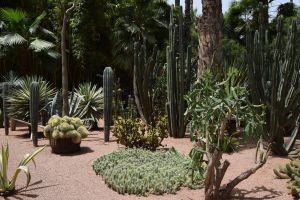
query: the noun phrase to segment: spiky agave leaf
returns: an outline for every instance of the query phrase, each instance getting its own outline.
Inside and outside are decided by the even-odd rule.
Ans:
[[[8,104],[9,102],[8,112],[11,117],[21,119],[27,121],[29,120],[29,113],[30,91],[30,86],[32,82],[38,82],[39,84],[40,96],[40,104],[39,106],[40,110],[45,107],[47,103],[46,100],[46,95],[48,99],[48,100],[52,100],[55,94],[55,89],[43,78],[39,76],[25,76],[27,77],[21,79],[20,81],[20,85],[17,87],[12,89],[12,90],[8,97]]]
[[[78,86],[78,87],[75,91],[77,95],[81,98],[78,109],[77,115],[80,115],[82,119],[83,118],[90,118],[94,120],[94,121],[100,116],[103,111],[104,103],[103,91],[102,88],[97,88],[97,86],[90,83],[83,83]]]

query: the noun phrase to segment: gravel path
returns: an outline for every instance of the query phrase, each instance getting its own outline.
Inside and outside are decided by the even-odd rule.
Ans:
[[[167,195],[159,196],[151,195],[148,197],[141,197],[125,195],[120,195],[107,187],[100,177],[96,176],[91,166],[94,160],[99,157],[122,147],[113,141],[107,144],[103,143],[103,133],[99,132],[94,132],[81,142],[82,149],[80,153],[66,156],[52,154],[49,146],[39,155],[35,158],[37,166],[36,170],[30,163],[32,178],[31,183],[27,190],[19,191],[17,195],[5,199],[17,200],[26,199],[59,200],[133,200],[141,199],[170,200],[190,200],[203,199],[203,190],[191,190],[184,188],[178,191],[176,195]],[[273,168],[280,164],[286,163],[287,159],[275,157],[271,157],[265,166],[247,180],[239,185],[234,194],[235,199],[275,199],[279,200],[292,199],[286,188],[286,180],[274,179]],[[4,144],[8,143],[10,147],[10,169],[15,168],[22,157],[27,153],[34,151],[32,144],[26,133],[29,132],[24,128],[20,127],[15,131],[11,132],[9,136],[4,136],[4,130],[0,128],[0,143]],[[229,156],[225,155],[231,163],[225,178],[224,182],[226,182],[253,165],[255,149],[251,147],[242,149],[240,152]],[[186,154],[190,151],[192,145],[188,138],[182,139],[176,139],[168,138],[163,143],[169,147],[173,146],[180,152]],[[17,189],[19,189],[25,184],[25,177],[22,173],[17,183]],[[39,139],[39,145],[42,146],[49,143],[47,139]]]

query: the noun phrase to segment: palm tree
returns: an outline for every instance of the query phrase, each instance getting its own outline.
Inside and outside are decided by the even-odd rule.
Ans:
[[[211,68],[218,72],[222,71],[223,63],[223,56],[221,44],[223,36],[223,25],[222,4],[222,0],[202,0],[202,15],[199,21],[199,63],[198,76],[201,76],[204,70],[208,68]]]
[[[43,52],[47,53],[51,57],[57,58],[58,54],[54,50],[55,44],[49,41],[45,40],[39,38],[39,32],[41,32],[45,35],[49,37],[55,38],[54,34],[50,31],[46,29],[41,27],[40,25],[45,17],[47,12],[44,12],[40,15],[32,22],[30,22],[28,16],[24,11],[18,9],[4,8],[0,10],[0,22],[1,26],[0,27],[2,33],[0,35],[0,46],[8,49],[15,47],[25,47],[34,51],[35,52]]]

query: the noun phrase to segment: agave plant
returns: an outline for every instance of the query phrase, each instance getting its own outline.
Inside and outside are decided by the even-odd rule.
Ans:
[[[102,88],[97,88],[97,86],[92,84],[88,82],[89,83],[83,83],[79,85],[75,92],[78,97],[80,97],[80,101],[79,101],[77,110],[75,116],[79,117],[85,120],[86,121],[90,121],[92,124],[98,120],[98,119],[101,115],[103,111],[104,102],[103,101],[103,92]]]
[[[46,146],[43,147],[38,149],[32,153],[30,154],[26,154],[21,161],[18,166],[13,175],[11,180],[9,180],[8,175],[8,167],[9,151],[9,147],[7,144],[6,147],[2,146],[2,148],[0,156],[0,195],[2,196],[6,196],[13,192],[14,192],[17,178],[20,172],[24,172],[25,173],[27,178],[26,187],[27,188],[31,180],[31,175],[29,169],[27,165],[31,160],[35,166],[35,164],[34,157],[42,151]]]
[[[55,89],[43,78],[39,76],[27,76],[25,77],[20,79],[20,81],[19,85],[14,88],[13,88],[8,96],[8,100],[7,100],[9,104],[8,110],[9,116],[15,118],[27,121],[29,120],[29,112],[30,92],[30,86],[32,82],[37,82],[39,83],[40,97],[39,102],[40,100],[40,110],[45,107],[48,102],[48,100],[52,100],[54,96],[55,92]]]

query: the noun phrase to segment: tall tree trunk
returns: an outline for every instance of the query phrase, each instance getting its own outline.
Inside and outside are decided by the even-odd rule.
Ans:
[[[185,26],[184,35],[185,33],[184,49],[186,50],[188,45],[190,44],[191,38],[191,13],[192,9],[191,0],[185,0],[185,17],[184,22],[185,24],[184,28]]]
[[[199,24],[199,60],[198,77],[201,76],[204,70],[210,68],[218,72],[222,72],[223,64],[223,55],[222,48],[221,44],[223,36],[223,21],[222,8],[222,4],[221,0],[202,0],[202,16],[200,17]]]
[[[67,63],[66,44],[67,25],[68,19],[69,21],[69,16],[72,10],[73,10],[75,6],[74,2],[71,7],[65,11],[64,5],[62,6],[62,10],[64,14],[63,17],[62,27],[61,34],[61,46],[62,66],[62,89],[63,107],[62,114],[63,116],[68,115],[69,115],[69,111],[68,92],[68,74]]]
[[[180,6],[180,0],[175,0],[175,6],[178,7]]]
[[[268,0],[260,0],[259,3],[261,4],[259,10],[259,16],[258,18],[260,26],[262,26],[263,30],[267,30],[268,28],[268,22],[269,18],[268,11]]]

